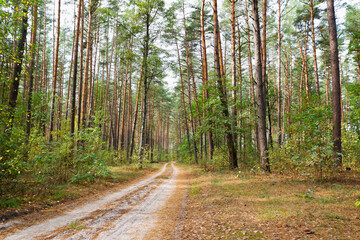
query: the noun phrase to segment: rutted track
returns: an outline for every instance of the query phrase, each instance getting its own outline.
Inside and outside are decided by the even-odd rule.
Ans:
[[[161,171],[154,175],[117,192],[106,195],[99,199],[85,204],[63,213],[62,215],[44,221],[40,223],[14,233],[5,239],[81,239],[143,239],[146,234],[153,228],[157,220],[155,213],[163,206],[173,193],[175,186],[174,180],[179,172],[172,162],[169,168],[166,163]]]

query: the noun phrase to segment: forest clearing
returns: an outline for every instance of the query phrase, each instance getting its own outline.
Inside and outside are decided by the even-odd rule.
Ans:
[[[17,0],[0,2],[0,238],[9,239],[357,239],[360,235],[360,23],[360,0],[195,0]]]

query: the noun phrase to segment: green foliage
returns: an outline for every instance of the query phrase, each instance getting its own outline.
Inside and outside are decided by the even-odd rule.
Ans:
[[[34,131],[30,137],[28,144],[24,143],[18,146],[17,150],[11,149],[7,150],[11,153],[6,160],[0,163],[0,180],[7,181],[14,181],[17,177],[26,175],[29,178],[40,184],[55,184],[69,182],[73,183],[92,182],[99,178],[109,177],[111,174],[107,167],[114,157],[114,153],[106,148],[105,144],[101,138],[101,132],[99,128],[95,127],[81,131],[73,138],[67,128],[53,133],[57,141],[49,142],[39,131]],[[16,130],[12,135],[16,134]]]
[[[313,199],[313,192],[314,194],[313,190],[309,189],[303,194],[295,194],[295,196],[304,198],[305,199]]]
[[[71,222],[71,223],[68,227],[69,230],[73,229],[74,230],[80,230],[85,228],[85,227],[84,225],[80,225],[79,221],[76,219],[76,220]]]
[[[358,208],[360,208],[360,198],[358,198],[355,203],[355,206]]]
[[[349,117],[350,117],[351,128],[356,131],[358,135],[360,141],[360,84],[358,83],[352,83],[347,86],[346,89],[348,93],[349,103],[350,113]]]
[[[342,142],[343,162],[344,166],[349,167],[356,169],[355,168],[360,166],[360,160],[359,156],[360,152],[360,145],[359,134],[354,131],[350,130],[346,130],[345,126],[344,128],[343,126]]]
[[[354,59],[359,63],[360,51],[360,32],[359,28],[360,20],[360,9],[354,7],[350,5],[348,5],[346,12],[346,16],[345,29],[347,33],[350,40],[348,47],[349,51],[350,52],[354,55]]]
[[[0,198],[0,209],[5,208],[12,208],[17,207],[21,205],[21,203],[18,199],[2,200]]]
[[[299,107],[292,118],[293,124],[284,131],[288,139],[281,148],[275,148],[270,151],[270,157],[272,161],[273,170],[278,171],[292,171],[308,175],[315,172],[317,174],[323,175],[324,171],[329,170],[334,166],[332,145],[331,124],[328,123],[331,115],[331,111],[329,107],[324,105],[320,105],[316,103],[316,99],[313,99]]]

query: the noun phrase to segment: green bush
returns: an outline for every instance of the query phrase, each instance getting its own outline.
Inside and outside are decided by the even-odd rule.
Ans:
[[[297,172],[303,174],[317,174],[321,176],[328,170],[329,170],[334,166],[333,155],[333,150],[331,130],[331,124],[328,123],[332,112],[328,106],[316,104],[314,101],[300,106],[297,112],[292,119],[293,123],[285,132],[286,139],[281,148],[278,147],[270,150],[270,157],[272,165],[272,169],[275,171],[288,171]]]

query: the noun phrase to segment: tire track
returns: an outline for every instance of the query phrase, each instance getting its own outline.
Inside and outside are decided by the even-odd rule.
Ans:
[[[71,210],[65,212],[61,215],[44,221],[40,223],[14,233],[4,239],[8,240],[55,239],[119,239],[119,236],[112,238],[110,234],[106,234],[110,237],[103,237],[102,232],[111,232],[113,228],[117,228],[120,220],[120,225],[124,225],[120,219],[127,219],[133,222],[133,217],[127,218],[129,214],[133,215],[133,211],[150,199],[154,199],[154,192],[157,199],[166,198],[160,196],[165,194],[161,194],[169,184],[176,174],[177,170],[172,164],[173,173],[171,179],[156,179],[161,175],[165,173],[168,164],[165,164],[161,171],[145,179],[117,192],[109,194],[99,199],[82,205]],[[76,230],[75,234],[69,234],[68,226]],[[66,232],[64,233],[59,232],[59,229]],[[87,229],[88,234],[80,234],[86,232]]]

